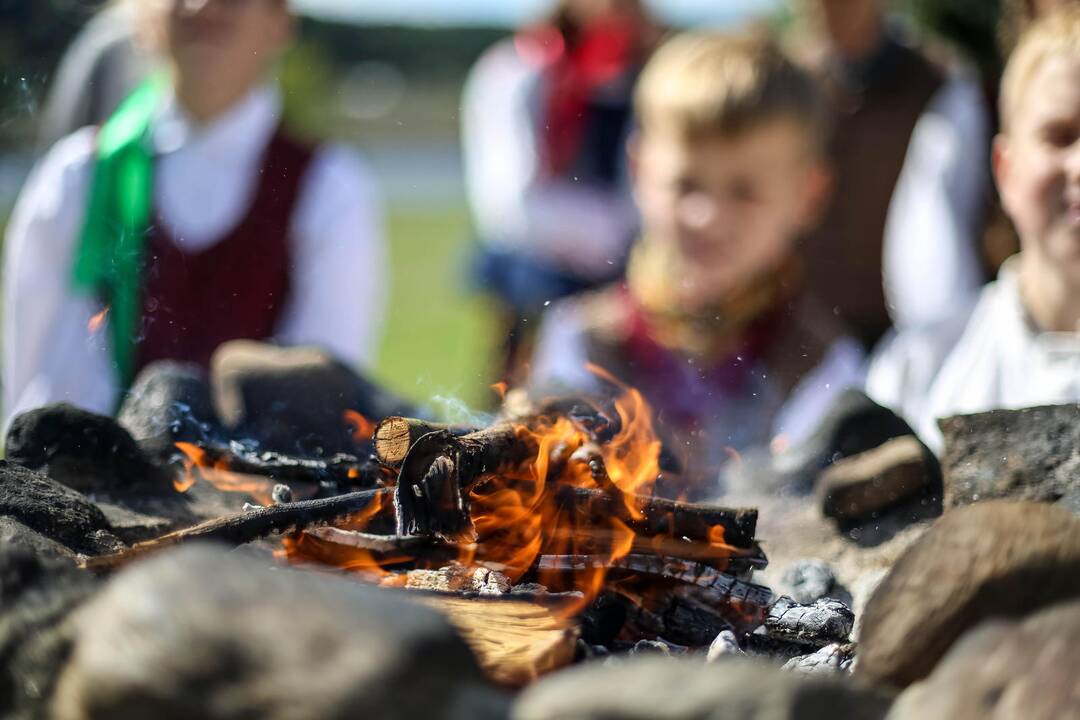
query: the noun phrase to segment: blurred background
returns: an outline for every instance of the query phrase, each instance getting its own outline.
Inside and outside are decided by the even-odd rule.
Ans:
[[[498,375],[494,308],[467,288],[465,267],[473,235],[465,202],[459,142],[458,111],[463,82],[472,63],[487,48],[520,25],[543,15],[552,3],[541,0],[293,0],[293,6],[302,17],[298,40],[283,63],[281,74],[288,120],[295,129],[352,143],[361,150],[380,181],[386,205],[393,289],[375,378],[414,400],[454,398],[475,406],[491,404],[490,384]],[[63,50],[101,4],[87,0],[0,0],[0,233],[4,227],[18,191],[39,153],[40,107]],[[995,29],[1000,11],[998,0],[895,0],[892,10],[914,33],[931,33],[961,48],[988,77],[997,77]],[[790,21],[793,0],[651,0],[656,17],[672,27],[725,26],[759,18],[779,25]]]

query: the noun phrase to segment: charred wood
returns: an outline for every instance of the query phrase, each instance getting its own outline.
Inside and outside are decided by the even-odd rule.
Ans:
[[[754,541],[757,517],[757,509],[735,509],[706,504],[684,503],[657,497],[618,495],[600,490],[567,486],[557,488],[557,502],[575,518],[589,518],[588,523],[603,527],[610,526],[610,518],[621,520],[637,533],[648,537],[663,536],[674,539],[686,537],[688,541],[705,542],[720,540],[723,544],[736,548],[761,552]],[[636,512],[631,512],[627,500],[632,502]],[[722,535],[716,528],[722,528]]]
[[[534,444],[520,437],[514,426],[508,423],[503,423],[466,435],[456,436],[449,430],[438,430],[423,436],[413,444],[401,465],[395,496],[395,505],[398,517],[397,533],[401,535],[435,535],[452,540],[470,535],[471,529],[466,498],[470,488],[483,475],[508,466],[519,464],[537,451]]]
[[[789,597],[781,596],[770,607],[764,623],[766,634],[775,638],[820,647],[836,642],[847,642],[854,623],[854,614],[848,607],[838,600],[826,599],[820,600],[811,605],[800,605]]]
[[[389,495],[389,488],[359,491],[339,496],[265,507],[247,512],[219,518],[138,544],[116,553],[83,560],[81,564],[85,569],[110,570],[146,553],[195,540],[211,540],[233,545],[244,544],[273,534],[301,530],[315,524],[332,522],[360,512]]]
[[[293,456],[271,451],[255,452],[245,448],[239,443],[232,443],[228,446],[216,445],[200,448],[204,453],[205,462],[213,466],[222,465],[230,472],[261,476],[286,484],[310,484],[319,488],[316,495],[323,496],[338,494],[344,490],[374,488],[382,486],[384,475],[376,462],[346,454],[338,454],[325,459]]]

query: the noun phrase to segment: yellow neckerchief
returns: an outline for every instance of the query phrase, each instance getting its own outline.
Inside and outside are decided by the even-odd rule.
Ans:
[[[718,360],[736,349],[749,325],[795,292],[801,275],[798,262],[791,255],[779,265],[750,277],[707,306],[694,311],[683,310],[678,301],[675,285],[682,272],[679,257],[668,244],[644,239],[638,242],[631,252],[626,272],[628,292],[636,302],[654,340],[669,350],[705,360]]]

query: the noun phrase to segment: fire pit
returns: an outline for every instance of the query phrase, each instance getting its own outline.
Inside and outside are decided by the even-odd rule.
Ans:
[[[892,689],[920,680],[965,629],[1007,607],[1013,616],[1080,594],[1074,583],[1045,583],[1013,604],[983,603],[919,614],[920,568],[937,564],[925,514],[912,513],[919,481],[922,453],[891,440],[843,465],[845,488],[863,482],[878,536],[846,514],[828,520],[837,496],[759,497],[769,522],[759,523],[759,509],[667,498],[662,490],[678,486],[678,471],[667,467],[648,405],[636,390],[595,369],[611,394],[508,403],[501,414],[468,424],[443,424],[401,413],[376,415],[367,407],[330,407],[345,441],[319,453],[274,449],[192,409],[210,407],[163,391],[142,415],[168,417],[167,427],[144,425],[137,442],[114,420],[60,406],[36,410],[19,419],[9,439],[9,452],[45,475],[6,464],[0,471],[0,530],[41,557],[70,558],[77,569],[54,570],[0,555],[5,594],[14,602],[57,609],[25,621],[55,649],[30,674],[46,700],[58,682],[63,705],[82,708],[112,677],[97,674],[109,632],[128,633],[116,611],[109,606],[164,583],[156,617],[180,603],[201,604],[215,567],[233,576],[219,591],[280,613],[274,623],[290,622],[283,598],[308,577],[317,595],[292,598],[338,617],[338,588],[357,587],[390,599],[385,607],[426,607],[445,619],[465,644],[489,688],[516,691],[559,669],[602,662],[613,668],[635,656],[682,656],[697,663],[766,662],[761,678],[780,670],[842,679],[865,653],[869,679]],[[1080,523],[1063,511],[1052,518],[1065,545],[1042,550],[1035,527],[1010,532],[1028,566],[970,563],[970,577],[932,596],[958,599],[970,591],[975,597],[1034,568],[1057,571],[1080,557]],[[253,667],[213,683],[250,683],[267,649],[259,643],[309,643],[334,631],[298,624],[296,638],[228,624],[223,614],[219,624],[191,626],[191,636],[237,640]],[[867,609],[866,649],[852,643],[855,613],[870,589],[844,586],[852,560],[878,580],[895,561],[897,565]],[[961,565],[971,537],[962,507],[940,529]],[[182,554],[209,542],[236,550],[227,561]],[[975,524],[1016,523],[1008,509],[982,512]],[[45,655],[18,639],[13,668]],[[770,568],[765,549],[773,539],[784,561],[783,577]],[[798,552],[830,559],[840,572],[821,562],[795,563]],[[888,704],[875,695],[865,716],[878,718]],[[384,672],[413,673],[422,654]],[[771,686],[799,698],[798,687],[776,677]],[[908,526],[891,540],[882,534],[889,523]],[[859,689],[828,685],[848,702]],[[894,668],[906,645],[922,648]],[[173,555],[186,558],[178,571],[164,561]],[[392,632],[381,634],[378,647],[393,647]],[[878,491],[894,479],[905,492]],[[326,623],[349,624],[348,613]],[[554,690],[549,707],[565,703]],[[269,564],[277,575],[259,575]]]

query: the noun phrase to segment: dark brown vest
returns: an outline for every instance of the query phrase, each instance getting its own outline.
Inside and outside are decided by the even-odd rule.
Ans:
[[[141,333],[137,348],[136,371],[157,359],[187,360],[206,367],[214,350],[222,343],[234,339],[267,339],[273,335],[290,290],[291,243],[288,231],[305,172],[314,150],[285,136],[279,131],[272,137],[265,151],[252,203],[241,221],[219,241],[199,253],[181,250],[159,218],[155,216],[147,243],[142,296]]]
[[[654,411],[654,426],[681,472],[656,488],[663,495],[697,498],[714,489],[722,466],[741,452],[768,447],[776,418],[799,381],[819,365],[834,342],[843,336],[843,329],[832,315],[806,294],[798,294],[769,316],[768,340],[754,357],[743,357],[737,352],[718,362],[737,372],[719,374],[663,350],[672,363],[647,363],[630,343],[632,314],[617,289],[609,287],[572,301],[585,335],[588,361],[604,368],[625,383],[638,389]]]
[[[892,324],[886,308],[882,277],[882,253],[886,216],[915,124],[943,82],[943,74],[922,55],[908,47],[896,43],[890,49],[889,65],[884,77],[875,78],[861,93],[849,92],[825,80],[835,107],[835,131],[830,150],[835,172],[834,196],[820,228],[802,242],[808,289],[829,308],[834,308],[856,336],[869,348]]]

